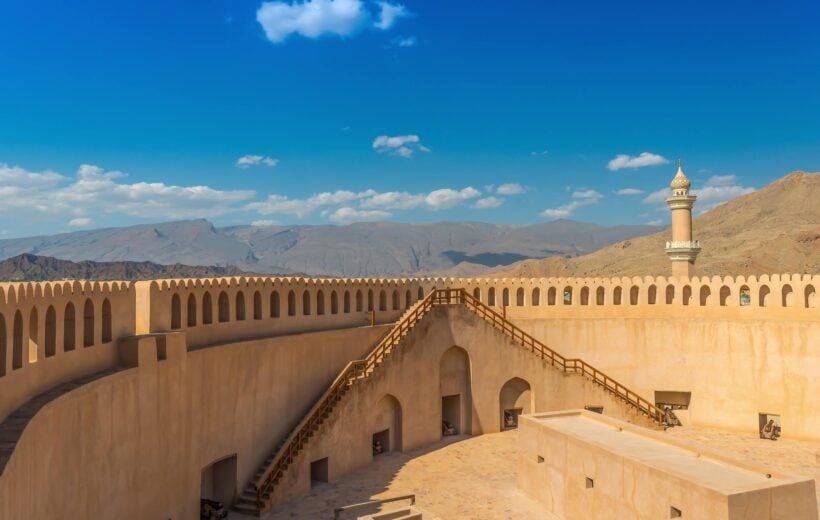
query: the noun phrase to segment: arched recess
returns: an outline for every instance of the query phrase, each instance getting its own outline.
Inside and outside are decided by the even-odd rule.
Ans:
[[[373,454],[386,453],[392,451],[402,451],[402,408],[400,403],[396,397],[390,394],[385,394],[373,408],[370,430],[373,440]],[[376,448],[378,442],[379,449]]]
[[[751,306],[751,292],[749,286],[743,284],[739,291],[739,297],[738,302],[739,306]]]
[[[783,307],[792,307],[794,304],[794,293],[791,285],[787,284],[782,287],[782,301],[781,303]]]
[[[703,285],[700,290],[700,305],[702,306],[711,305],[711,290],[709,286]]]
[[[339,310],[338,300],[338,296],[337,292],[335,290],[331,291],[331,314],[338,314]]]
[[[488,289],[487,305],[491,306],[495,306],[496,302],[496,299],[495,288],[492,287]]]
[[[613,305],[621,305],[622,299],[622,288],[619,286],[613,289]]]
[[[203,296],[202,307],[202,320],[203,324],[213,324],[213,308],[212,299],[210,293],[206,291]]]
[[[351,304],[350,297],[350,292],[346,290],[344,293],[343,300],[343,312],[346,313],[350,313],[351,307],[350,302]]]
[[[325,298],[324,293],[321,289],[317,292],[316,313],[318,315],[325,315]]]
[[[665,303],[668,305],[673,303],[674,301],[675,289],[674,285],[670,284],[666,286],[666,292]]]
[[[387,296],[385,290],[380,290],[379,295],[379,308],[378,306],[379,311],[386,311],[387,309]]]
[[[7,343],[6,324],[4,315],[0,314],[0,377],[6,376],[6,365]]]
[[[292,289],[288,294],[287,300],[288,312],[288,316],[296,316],[296,300],[295,293]]]
[[[281,316],[280,297],[278,291],[272,291],[270,298],[270,317],[274,318],[278,318]]]
[[[691,301],[692,297],[692,291],[691,286],[687,285],[683,287],[682,296],[682,301],[683,305],[687,305],[688,306]]]
[[[807,308],[815,308],[817,305],[817,300],[816,291],[813,285],[807,285],[804,290],[804,306]]]
[[[29,320],[28,343],[28,363],[30,364],[38,362],[39,338],[39,316],[37,308],[33,307],[30,313]]]
[[[504,288],[502,292],[502,306],[506,307],[510,305],[510,297],[509,290],[508,288]]]
[[[531,300],[531,306],[539,306],[540,304],[540,288],[535,287],[532,291]]]
[[[262,300],[261,295],[259,291],[255,291],[253,297],[253,320],[262,320]]]
[[[66,306],[64,315],[63,332],[63,352],[74,351],[76,344],[76,328],[75,307],[70,301]]]
[[[399,310],[400,308],[400,295],[398,290],[394,290],[392,293],[392,310]]]
[[[408,289],[405,294],[405,308],[408,309],[412,306],[412,294],[410,290]]]
[[[468,352],[459,346],[452,346],[442,356],[440,360],[440,384],[441,406],[441,420],[455,428],[456,433],[469,435],[472,431],[472,409],[470,367],[470,360]]]
[[[632,286],[630,289],[630,305],[637,305],[639,301],[639,292],[640,290],[638,286]]]
[[[53,357],[56,353],[56,341],[57,323],[56,312],[53,306],[50,305],[46,311],[45,322],[45,333],[44,352],[46,357]]]
[[[228,322],[230,318],[229,300],[227,295],[223,290],[218,296],[218,321],[222,323],[223,322]]]
[[[179,295],[175,293],[172,295],[171,306],[171,323],[170,327],[173,331],[181,328],[181,303]]]
[[[94,336],[95,338],[94,330],[95,326],[94,307],[92,300],[90,298],[85,301],[83,317],[83,347],[90,347],[94,345]]]
[[[518,377],[514,377],[506,382],[501,388],[499,393],[500,429],[505,430],[517,428],[519,415],[532,413],[534,410],[533,395],[530,384],[525,380]]]
[[[525,302],[525,292],[523,288],[519,287],[516,292],[516,306],[524,306]]]
[[[235,298],[235,321],[244,321],[246,316],[245,307],[245,299],[244,295],[242,291],[238,291]]]
[[[102,343],[107,343],[112,341],[112,311],[110,302],[108,298],[103,299],[102,312]]]
[[[759,289],[758,302],[758,307],[765,307],[769,306],[770,302],[770,297],[771,291],[769,287],[765,285],[761,285]]]
[[[605,291],[604,287],[598,287],[596,290],[596,305],[597,305],[601,306],[605,304]]]
[[[423,288],[419,287],[417,292],[418,296],[417,300],[423,300],[424,298],[424,292]]]
[[[585,286],[581,288],[580,295],[580,304],[585,306],[590,304],[589,303],[589,288]]]
[[[719,306],[725,306],[729,305],[729,300],[731,296],[731,289],[725,285],[721,287],[719,295]]]
[[[363,303],[363,295],[361,291],[362,290],[357,290],[356,295],[356,312],[360,312],[364,310]]]
[[[307,316],[311,314],[311,298],[309,290],[304,290],[302,295],[303,311],[303,316]]]
[[[372,290],[368,290],[367,295],[367,311],[370,312],[374,311],[374,297],[373,292]]]
[[[480,301],[481,301],[481,292],[480,288],[477,287],[473,289],[473,291],[472,295],[475,300]]]
[[[650,285],[648,288],[647,297],[647,301],[649,305],[652,305],[656,304],[657,298],[657,287],[654,285]]]
[[[187,301],[187,327],[195,327],[197,324],[197,309],[196,298],[194,294],[189,294]]]
[[[556,305],[557,291],[555,287],[551,287],[548,289],[547,300],[547,305],[551,306]]]
[[[21,311],[17,310],[14,316],[13,329],[13,336],[12,341],[13,345],[12,360],[12,369],[21,369],[23,365],[23,317]]]

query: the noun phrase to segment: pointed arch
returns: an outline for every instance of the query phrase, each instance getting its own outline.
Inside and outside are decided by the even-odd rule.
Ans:
[[[39,352],[39,315],[37,307],[32,307],[29,317],[29,321],[28,340],[27,344],[28,350],[28,363],[30,364],[38,362]]]
[[[495,288],[491,286],[488,290],[488,295],[487,304],[490,306],[495,306],[496,304],[496,297]]]
[[[785,284],[782,288],[782,302],[781,300],[782,307],[792,307],[794,304],[794,292],[790,284]]]
[[[647,303],[650,305],[654,305],[656,304],[657,296],[657,289],[656,285],[653,284],[648,287],[647,294]]]
[[[229,322],[230,318],[230,308],[229,299],[226,292],[222,291],[218,296],[218,320],[220,323]]]
[[[596,305],[601,306],[605,304],[605,288],[601,286],[599,286],[596,290]]]
[[[499,408],[500,430],[507,430],[517,428],[519,415],[532,413],[534,411],[533,394],[530,383],[521,377],[514,377],[504,383],[499,391]]]
[[[255,291],[253,295],[253,320],[261,320],[263,312],[262,311],[262,300],[260,291]]]
[[[555,287],[551,287],[548,289],[547,298],[547,305],[552,306],[556,305],[557,295],[557,290]]]
[[[540,304],[540,288],[537,287],[532,290],[531,299],[531,305],[534,306],[539,306]]]
[[[373,292],[372,290],[368,290],[367,295],[367,308],[368,312],[372,312],[374,309],[374,297]]]
[[[613,305],[621,305],[622,301],[622,289],[620,286],[616,286],[613,290]]]
[[[323,290],[317,290],[316,299],[316,315],[325,315],[325,298]]]
[[[197,324],[197,307],[196,298],[194,294],[189,294],[187,301],[187,327],[195,327]]]
[[[57,321],[55,308],[53,306],[49,305],[46,312],[45,321],[45,334],[44,349],[45,357],[51,357],[56,355],[56,345]]]
[[[817,300],[816,291],[813,285],[807,285],[804,290],[804,308],[815,308],[817,305]]]
[[[581,288],[580,295],[580,304],[586,307],[589,303],[589,287],[585,286]]]
[[[311,313],[311,296],[309,290],[303,290],[302,299],[303,307],[302,312],[303,316],[309,316]]]
[[[338,314],[339,310],[338,300],[338,296],[337,292],[335,290],[331,291],[331,314]]]
[[[639,301],[640,290],[638,286],[632,286],[630,289],[630,305],[638,305]]]
[[[410,290],[408,289],[405,294],[405,308],[408,309],[412,306],[412,294]]]
[[[111,304],[108,298],[103,299],[102,312],[102,343],[108,343],[112,341],[112,313]]]
[[[707,285],[703,285],[700,290],[700,305],[702,306],[711,305],[711,288]]]
[[[668,284],[666,288],[665,301],[666,304],[669,305],[673,304],[674,300],[675,290],[675,286],[671,284]]]
[[[399,310],[400,308],[400,298],[399,291],[394,289],[392,293],[392,310]]]
[[[12,369],[14,370],[22,368],[23,364],[23,317],[21,311],[17,310],[14,315],[13,328],[13,341],[12,364]]]
[[[63,351],[65,352],[74,351],[76,344],[76,328],[75,307],[70,301],[66,306],[63,319]]]
[[[7,344],[7,335],[5,317],[1,312],[0,315],[0,377],[6,376],[6,366]]]
[[[203,295],[202,310],[202,321],[205,325],[213,323],[213,308],[212,299],[210,294],[207,290]]]
[[[719,297],[719,306],[725,306],[729,305],[729,299],[731,296],[731,291],[729,287],[724,285],[720,288]]]
[[[525,302],[525,292],[523,288],[524,287],[519,287],[516,292],[516,306],[524,306]]]
[[[181,303],[179,295],[177,293],[173,293],[171,301],[171,323],[170,328],[173,330],[177,330],[181,328]]]
[[[294,290],[290,290],[287,297],[288,316],[296,316],[296,298]]]
[[[481,292],[480,288],[477,287],[473,289],[473,298],[478,301],[481,301]]]
[[[270,299],[270,318],[279,318],[281,314],[281,310],[280,305],[281,305],[280,298],[278,291],[275,290],[271,292]]]
[[[235,321],[244,321],[246,317],[245,298],[242,290],[236,292],[235,299]]]
[[[89,298],[85,300],[83,316],[83,347],[90,347],[94,345],[95,333],[95,326],[94,305],[92,300]]]
[[[379,297],[379,311],[386,311],[387,309],[387,298],[386,293],[384,290],[380,290]]]
[[[361,312],[364,310],[363,295],[361,290],[357,290],[356,293],[356,310],[357,312]]]
[[[422,287],[419,287],[417,293],[417,299],[419,300],[423,300],[424,298],[424,291]]]
[[[759,304],[758,302],[759,307],[765,307],[769,306],[770,300],[770,292],[771,294],[770,288],[766,285],[762,285],[759,289]]]
[[[510,297],[509,288],[505,287],[502,291],[502,306],[506,307],[510,305]]]
[[[563,304],[566,305],[572,305],[573,301],[573,290],[571,286],[566,286],[563,291]]]
[[[351,309],[351,303],[350,292],[347,290],[345,290],[343,300],[343,312],[346,313],[350,313]]]

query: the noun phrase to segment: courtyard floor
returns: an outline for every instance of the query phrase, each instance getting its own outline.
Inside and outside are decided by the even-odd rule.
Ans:
[[[454,520],[547,519],[551,518],[539,504],[519,490],[516,483],[517,432],[511,431],[474,437],[454,437],[421,449],[403,453],[389,453],[377,457],[372,464],[331,484],[319,484],[307,495],[282,506],[266,516],[266,520],[307,519],[313,520],[332,519],[334,507],[375,499],[415,493],[419,509],[423,511],[425,520]],[[761,440],[755,435],[728,432],[697,427],[679,427],[666,431],[667,435],[707,447],[738,459],[760,464],[777,471],[816,478],[816,487],[820,481],[820,444],[786,439],[775,441]],[[404,502],[385,506],[384,510],[392,510],[408,503]],[[231,512],[230,520],[251,519]],[[351,519],[357,516],[348,512],[343,518]]]

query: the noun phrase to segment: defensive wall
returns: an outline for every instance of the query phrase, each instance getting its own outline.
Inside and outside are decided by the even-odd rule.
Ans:
[[[0,458],[8,458],[0,477],[0,518],[69,516],[107,518],[158,517],[174,510],[174,518],[193,517],[202,467],[235,453],[239,483],[247,481],[259,463],[350,360],[362,357],[402,314],[434,288],[463,288],[563,355],[583,358],[652,401],[655,391],[691,392],[688,422],[751,432],[757,430],[757,412],[781,413],[784,436],[820,440],[820,415],[815,397],[820,394],[820,307],[817,294],[820,276],[778,275],[746,278],[672,279],[662,278],[426,279],[319,279],[250,277],[122,283],[70,282],[0,284],[0,421],[7,426],[20,406],[37,395],[84,376],[111,369],[119,370],[53,399],[28,421],[12,443],[0,433]],[[500,381],[519,372],[531,387],[535,407],[547,406],[556,385],[531,373],[534,360],[513,353],[492,359],[480,354],[494,370],[469,365],[471,381],[489,381],[483,403],[469,421],[474,433],[497,430]],[[492,335],[462,316],[449,316],[440,332],[426,337],[436,359],[412,369],[410,381],[438,377],[441,349],[457,346],[468,351]],[[405,423],[419,411],[395,381],[400,371],[392,370],[372,385],[401,404]],[[409,429],[397,446],[414,446],[433,434],[428,420],[417,434]],[[366,405],[387,410],[381,419],[363,419],[389,423],[394,401]],[[579,391],[575,406],[610,403],[586,402],[593,393]],[[293,473],[293,490],[304,487],[304,468]],[[338,467],[354,468],[365,459],[355,458]]]

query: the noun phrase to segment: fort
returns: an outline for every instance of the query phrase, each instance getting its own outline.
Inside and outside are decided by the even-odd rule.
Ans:
[[[820,443],[820,275],[782,274],[754,277],[697,277],[691,270],[700,247],[692,238],[689,186],[676,176],[669,204],[673,212],[673,239],[667,246],[674,277],[503,279],[481,278],[330,279],[271,277],[157,280],[142,282],[65,282],[0,284],[0,518],[196,519],[204,492],[251,515],[263,515],[311,490],[312,481],[334,482],[372,463],[376,440],[381,451],[411,452],[442,440],[442,421],[464,436],[491,434],[540,414],[585,408],[602,412],[607,421],[632,423],[631,428],[661,430],[673,412],[680,423],[757,436],[763,421],[776,416],[782,438]],[[773,480],[795,483],[784,508],[743,518],[817,518],[815,483],[775,476]]]

